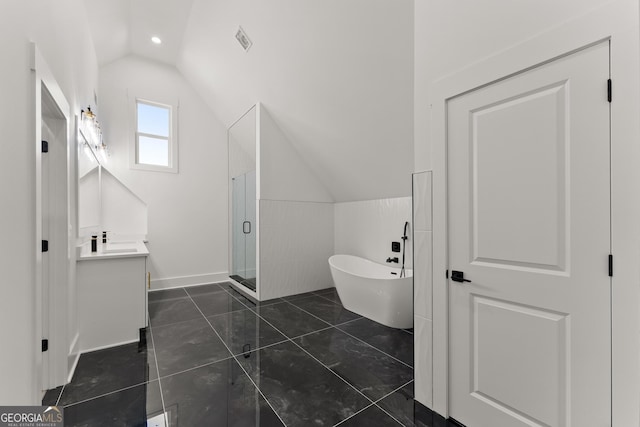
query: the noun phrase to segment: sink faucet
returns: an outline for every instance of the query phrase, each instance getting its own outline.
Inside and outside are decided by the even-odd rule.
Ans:
[[[398,257],[393,257],[395,258],[388,257],[390,258],[387,258],[386,262],[389,263],[393,262],[394,263],[398,263],[399,261]]]

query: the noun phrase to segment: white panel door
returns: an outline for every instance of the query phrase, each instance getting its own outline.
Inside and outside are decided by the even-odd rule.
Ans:
[[[609,45],[607,41],[449,100],[447,106],[449,253],[449,270],[461,271],[468,282],[449,281],[450,325],[450,416],[470,427],[564,426],[585,427],[611,425],[611,367],[610,278],[608,274],[608,256],[610,252],[610,219],[609,104],[607,100],[607,80],[609,76]]]

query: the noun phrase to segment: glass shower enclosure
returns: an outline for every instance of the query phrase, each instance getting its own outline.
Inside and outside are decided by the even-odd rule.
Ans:
[[[230,220],[230,278],[239,284],[257,294],[256,231],[256,187],[256,111],[254,106],[230,127],[228,132],[229,158]]]
[[[256,235],[255,231],[256,217],[256,171],[251,171],[232,178],[232,246],[233,250],[232,259],[232,273],[231,278],[252,290],[256,292]]]

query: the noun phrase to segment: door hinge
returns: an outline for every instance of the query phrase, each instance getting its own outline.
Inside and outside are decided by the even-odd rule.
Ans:
[[[44,140],[41,141],[42,144],[41,149],[42,153],[48,153],[49,151],[49,146],[48,141]]]
[[[611,253],[608,257],[608,274],[611,278],[613,275],[613,256]]]
[[[44,352],[48,351],[49,346],[49,342],[48,339],[42,339],[41,344],[42,352]]]
[[[48,240],[42,240],[42,252],[48,252],[49,248],[49,244]]]
[[[610,104],[612,101],[612,80],[610,79],[608,79],[607,84],[607,99]]]

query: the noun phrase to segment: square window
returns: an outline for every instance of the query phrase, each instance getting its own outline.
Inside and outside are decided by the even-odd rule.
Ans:
[[[175,135],[175,123],[174,110],[172,106],[144,100],[136,99],[135,108],[136,127],[135,140],[133,145],[132,168],[146,170],[173,172],[177,172],[177,147]]]

